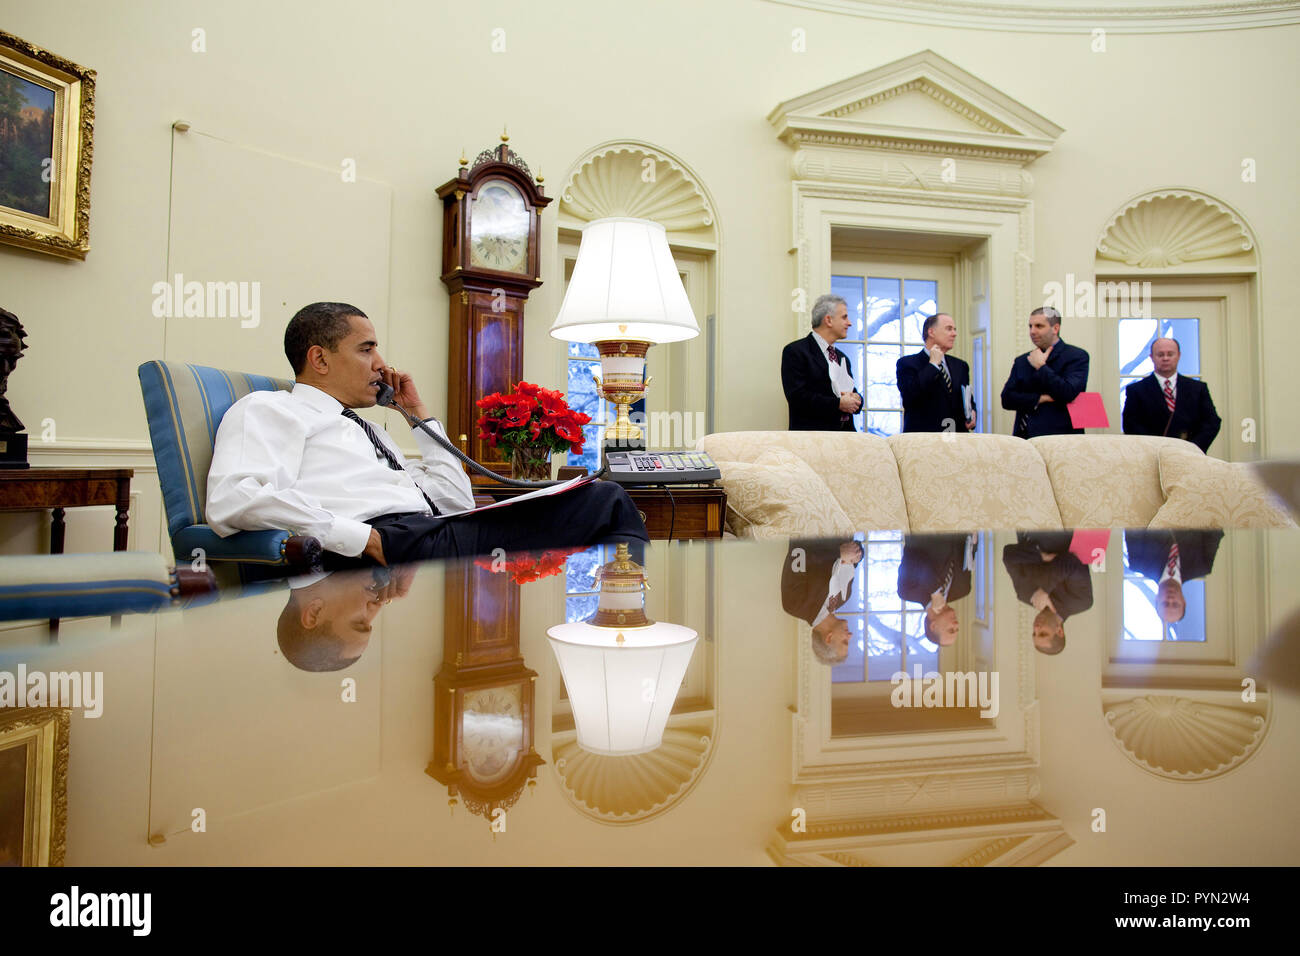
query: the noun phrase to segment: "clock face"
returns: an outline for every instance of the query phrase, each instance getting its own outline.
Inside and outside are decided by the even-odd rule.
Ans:
[[[531,217],[521,195],[514,185],[505,180],[489,180],[480,189],[471,203],[470,216],[470,264],[475,267],[526,274],[528,263],[528,242]]]
[[[522,692],[520,686],[516,684],[465,692],[462,722],[463,755],[469,775],[482,784],[494,783],[509,775],[517,763],[523,748],[523,733]]]

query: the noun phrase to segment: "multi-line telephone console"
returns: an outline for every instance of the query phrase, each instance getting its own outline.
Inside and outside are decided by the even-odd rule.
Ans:
[[[606,478],[627,485],[647,485],[703,483],[720,479],[721,473],[708,454],[697,451],[607,451],[606,456],[607,471]]]

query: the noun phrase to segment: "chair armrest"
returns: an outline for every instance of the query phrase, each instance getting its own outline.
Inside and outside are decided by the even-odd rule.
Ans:
[[[195,550],[200,548],[205,562],[226,561],[282,567],[291,571],[307,571],[319,564],[323,548],[316,537],[293,535],[283,530],[251,531],[238,532],[227,537],[218,536],[207,524],[199,524],[180,529],[172,538],[173,547],[179,568],[196,559]]]

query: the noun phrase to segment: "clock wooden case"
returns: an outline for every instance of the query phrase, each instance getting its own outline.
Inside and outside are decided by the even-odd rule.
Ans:
[[[522,377],[524,309],[529,293],[540,285],[539,221],[541,212],[551,201],[522,159],[507,145],[504,141],[494,149],[481,152],[471,167],[463,158],[457,176],[436,190],[443,203],[442,281],[449,290],[448,434],[455,441],[467,436],[462,445],[475,460],[508,469],[505,456],[478,438],[476,400],[489,393],[507,390]]]

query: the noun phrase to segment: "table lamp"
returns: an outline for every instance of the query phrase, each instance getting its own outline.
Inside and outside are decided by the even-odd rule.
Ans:
[[[660,747],[670,713],[698,640],[697,632],[684,626],[649,620],[644,611],[645,569],[629,559],[627,544],[618,544],[615,559],[599,568],[600,594],[596,614],[586,621],[553,626],[547,632],[571,702],[579,746],[590,753],[617,756],[647,753]]]
[[[629,420],[630,405],[643,398],[649,383],[644,376],[646,354],[651,344],[683,341],[699,334],[699,327],[669,249],[665,227],[648,219],[606,218],[589,222],[583,230],[577,261],[561,307],[550,331],[553,338],[596,345],[601,361],[600,393],[618,409],[615,422],[607,427],[602,441],[606,449],[645,450],[645,440],[640,428]]]

